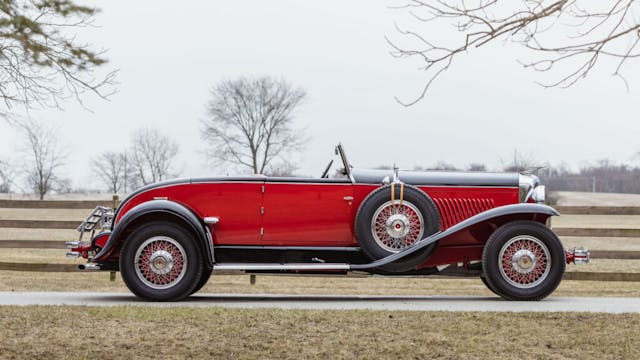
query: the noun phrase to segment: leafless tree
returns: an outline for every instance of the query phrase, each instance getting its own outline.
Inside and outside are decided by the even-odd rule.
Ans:
[[[11,168],[8,162],[0,160],[0,193],[8,193],[11,191],[11,187],[13,183],[14,176]]]
[[[503,170],[507,172],[520,172],[537,173],[541,169],[545,167],[540,165],[540,163],[536,161],[533,155],[529,154],[524,154],[520,153],[516,150],[514,150],[513,158],[510,162],[506,163],[502,160],[501,161],[503,164]]]
[[[304,139],[303,131],[293,129],[293,112],[306,96],[305,90],[294,88],[284,80],[277,80],[270,77],[244,78],[223,81],[211,89],[211,99],[208,105],[208,118],[203,121],[202,137],[207,143],[209,157],[221,163],[230,163],[250,168],[256,174],[265,174],[276,158],[282,159],[292,151],[300,148]]]
[[[56,132],[52,129],[39,122],[32,120],[21,121],[19,126],[25,138],[25,145],[24,150],[26,157],[26,162],[25,167],[27,179],[27,184],[41,199],[55,187],[58,179],[58,172],[65,161],[66,155],[62,149],[58,145]]]
[[[479,163],[471,163],[468,167],[468,171],[477,172],[483,172],[487,171],[486,165]]]
[[[460,171],[452,164],[448,163],[444,161],[438,161],[436,164],[428,168],[428,170],[451,171]]]
[[[76,4],[71,0],[1,0],[0,5],[0,98],[4,103],[4,109],[0,108],[0,117],[10,119],[15,106],[20,106],[26,109],[37,107],[60,107],[60,101],[73,96],[81,103],[81,95],[86,92],[91,92],[104,99],[112,93],[116,72],[112,71],[102,75],[96,75],[96,69],[106,63],[103,50],[94,50],[89,46],[78,41],[72,30],[91,26],[97,9]]]
[[[567,0],[408,0],[398,7],[409,11],[421,26],[419,31],[398,27],[399,32],[405,36],[395,41],[387,39],[393,48],[392,54],[398,57],[418,58],[423,62],[427,77],[426,84],[416,100],[403,104],[410,105],[422,99],[433,81],[450,67],[455,58],[481,46],[506,40],[517,43],[530,51],[533,59],[521,62],[523,66],[541,72],[559,71],[559,75],[552,75],[553,80],[539,84],[546,87],[569,87],[588,75],[602,59],[609,58],[613,62],[603,62],[603,66],[612,66],[612,74],[625,80],[620,73],[627,60],[640,57],[640,1],[632,0],[587,1]],[[458,35],[454,41],[443,41],[441,34],[447,31],[452,24]]]
[[[146,185],[167,179],[167,177],[175,176],[172,171],[172,164],[178,152],[179,147],[177,143],[156,129],[143,128],[133,133],[131,151],[131,172],[129,176],[134,186],[139,185]]]
[[[107,151],[92,159],[92,171],[102,182],[107,188],[111,192],[115,194],[119,192],[122,189],[125,182],[125,154],[111,151]]]

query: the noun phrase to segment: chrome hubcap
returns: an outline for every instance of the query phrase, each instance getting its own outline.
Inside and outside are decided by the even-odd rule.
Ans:
[[[401,238],[407,235],[410,229],[410,224],[409,220],[406,215],[400,214],[396,214],[389,217],[386,222],[386,230],[390,237],[395,238]]]
[[[532,251],[525,249],[521,249],[516,252],[513,256],[511,260],[512,265],[517,272],[523,274],[530,273],[534,268],[536,264],[536,257]]]
[[[153,253],[150,257],[150,268],[153,272],[157,274],[162,275],[169,273],[173,267],[173,259],[172,255],[168,252],[164,250],[160,250]]]

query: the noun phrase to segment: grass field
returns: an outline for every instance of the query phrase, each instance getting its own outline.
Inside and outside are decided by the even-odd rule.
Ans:
[[[468,296],[494,296],[478,278],[457,279],[433,277],[418,278],[398,277],[325,277],[257,275],[255,285],[250,285],[248,275],[214,275],[200,293],[292,294],[301,295],[310,294],[325,295],[329,294],[356,295],[439,295]],[[0,291],[68,291],[91,292],[130,292],[117,274],[116,281],[110,282],[108,273],[97,272],[89,273],[55,273],[0,271]],[[563,281],[552,296],[600,296],[623,297],[640,297],[640,283],[634,282],[568,281]]]
[[[550,313],[535,314],[501,313],[352,311],[311,311],[299,310],[196,308],[138,308],[126,307],[104,308],[80,307],[0,307],[0,358],[85,358],[90,359],[135,358],[156,359],[160,356],[170,358],[244,358],[249,359],[276,358],[281,359],[321,358],[468,359],[503,359],[507,358],[554,359],[594,358],[601,359],[632,359],[640,357],[640,343],[636,342],[637,330],[640,326],[640,314],[619,315]]]

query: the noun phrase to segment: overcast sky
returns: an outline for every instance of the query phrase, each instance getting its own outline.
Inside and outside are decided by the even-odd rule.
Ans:
[[[539,75],[524,69],[515,61],[524,54],[514,46],[502,43],[459,57],[451,69],[436,81],[424,100],[409,108],[398,105],[393,96],[409,100],[416,96],[426,80],[417,63],[392,58],[384,36],[398,36],[393,24],[408,20],[403,11],[387,9],[391,2],[379,1],[269,1],[86,1],[103,9],[95,21],[101,27],[82,33],[81,39],[107,49],[111,66],[120,69],[118,91],[108,102],[86,97],[91,113],[71,101],[63,105],[65,110],[33,111],[30,116],[56,125],[69,155],[65,171],[77,187],[99,186],[90,176],[90,158],[106,150],[122,150],[129,144],[131,132],[143,126],[155,126],[181,144],[178,165],[183,176],[226,174],[228,170],[207,165],[199,132],[211,86],[222,79],[248,75],[269,75],[283,78],[307,91],[309,97],[296,114],[296,127],[306,128],[310,140],[299,158],[299,174],[319,176],[332,154],[333,146],[340,141],[347,147],[351,162],[358,167],[398,164],[402,168],[432,165],[441,160],[463,168],[474,161],[496,168],[513,157],[514,149],[542,163],[566,163],[574,167],[605,158],[638,165],[640,161],[632,156],[640,150],[640,61],[630,62],[625,72],[631,88],[627,91],[623,82],[610,76],[611,68],[606,68],[569,89],[544,89],[534,83]],[[20,144],[13,129],[0,122],[0,150],[3,158],[13,158]]]

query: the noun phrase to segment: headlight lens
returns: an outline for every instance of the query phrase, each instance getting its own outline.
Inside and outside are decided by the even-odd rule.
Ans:
[[[546,189],[544,185],[538,185],[538,186],[534,188],[531,197],[535,202],[540,203],[544,203],[546,200]]]
[[[534,175],[528,174],[520,174],[519,178],[520,198],[520,202],[526,202],[533,197],[535,190],[539,187],[540,181],[538,177]],[[544,186],[542,192],[542,197],[544,202]],[[539,201],[534,198],[535,202],[541,202]]]

